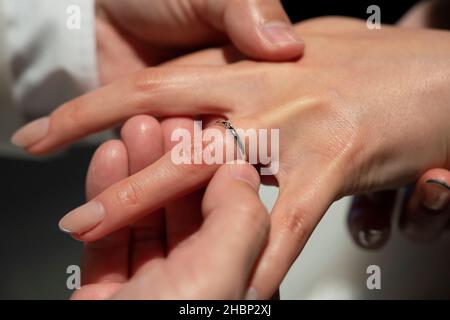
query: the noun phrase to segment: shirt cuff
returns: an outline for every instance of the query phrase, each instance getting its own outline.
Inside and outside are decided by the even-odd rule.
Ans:
[[[13,95],[18,112],[28,120],[48,114],[59,105],[98,86],[96,52],[94,0],[3,0],[6,25],[6,49],[8,54]]]

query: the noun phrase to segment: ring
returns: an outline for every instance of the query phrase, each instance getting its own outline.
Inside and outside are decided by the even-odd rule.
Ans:
[[[225,127],[233,136],[238,146],[240,153],[241,156],[245,161],[246,157],[245,147],[237,131],[233,126],[230,121],[223,120],[219,120],[215,122]]]

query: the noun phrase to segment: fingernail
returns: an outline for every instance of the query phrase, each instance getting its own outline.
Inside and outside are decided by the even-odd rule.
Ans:
[[[249,184],[257,191],[259,190],[260,182],[259,176],[255,169],[251,165],[239,160],[232,163],[227,164],[231,174],[235,179],[243,181]]]
[[[291,24],[281,21],[271,21],[261,26],[261,34],[270,42],[277,45],[280,45],[292,43],[298,43],[302,44],[303,42],[299,37]]]
[[[387,239],[386,234],[387,233],[381,230],[371,229],[363,229],[365,230],[360,230],[358,233],[358,241],[361,246],[367,249],[375,249],[380,248],[383,246]]]
[[[450,201],[450,187],[444,182],[437,180],[431,179],[426,181],[426,185],[423,190],[423,194],[424,198],[422,203],[424,207],[430,210],[435,211],[443,211],[448,205]]]
[[[245,300],[258,300],[258,294],[256,288],[252,287],[250,287],[247,292],[245,298]]]
[[[105,213],[104,209],[100,202],[96,201],[90,201],[82,206],[70,212],[61,219],[59,223],[59,227],[63,232],[77,234],[81,234],[91,230],[103,220]]]
[[[44,117],[33,121],[26,125],[20,129],[13,135],[11,139],[11,143],[19,147],[28,147],[35,144],[41,140],[47,135],[49,126],[49,117]]]

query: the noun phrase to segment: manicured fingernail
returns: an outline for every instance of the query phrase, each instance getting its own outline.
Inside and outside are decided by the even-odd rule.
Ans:
[[[257,291],[254,287],[250,287],[247,292],[245,298],[245,300],[258,300],[258,295]]]
[[[442,211],[449,205],[450,199],[450,187],[444,182],[437,180],[431,179],[426,181],[426,184],[423,190],[423,196],[424,198],[422,203],[424,207],[430,210],[435,211]]]
[[[64,232],[76,234],[81,234],[89,231],[92,229],[102,221],[105,215],[105,211],[103,207],[100,202],[96,201],[90,201],[82,206],[70,212],[61,219],[59,223],[59,228]]]
[[[383,246],[387,239],[386,235],[387,233],[385,231],[373,229],[363,229],[365,230],[360,230],[358,233],[358,241],[361,246],[367,249],[375,249],[380,248]]]
[[[250,164],[246,164],[243,160],[239,160],[231,163],[228,163],[228,167],[233,178],[243,181],[249,184],[257,191],[259,190],[260,182],[259,176],[255,169]]]
[[[35,144],[41,140],[47,135],[49,126],[49,117],[44,117],[33,121],[26,125],[20,129],[13,135],[11,139],[11,143],[17,146],[22,147],[28,147]]]
[[[277,45],[282,45],[292,43],[303,44],[303,41],[299,37],[291,24],[281,21],[271,21],[261,26],[261,34],[270,42]]]

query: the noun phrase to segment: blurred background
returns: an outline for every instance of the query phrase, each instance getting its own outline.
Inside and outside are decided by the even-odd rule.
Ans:
[[[71,293],[66,286],[66,267],[79,263],[82,245],[58,230],[57,223],[63,214],[84,202],[84,181],[88,163],[96,147],[90,146],[77,146],[63,153],[47,159],[13,158],[4,149],[0,154],[0,299],[66,299]],[[449,238],[426,244],[419,244],[411,242],[395,229],[388,245],[380,251],[371,252],[360,249],[354,244],[347,227],[347,217],[350,199],[346,198],[335,203],[327,213],[283,283],[281,290],[281,299],[332,299],[427,298],[439,298],[450,297],[449,253],[450,243]],[[341,15],[367,18],[366,8],[375,3],[380,6],[382,23],[395,23],[416,1],[397,1],[289,0],[283,2],[293,22],[324,15]],[[366,270],[371,263],[381,267],[381,290],[369,290],[366,285],[367,275]],[[273,205],[277,192],[276,188],[266,187],[260,190],[264,201],[269,208]],[[10,101],[0,101],[1,105]]]

